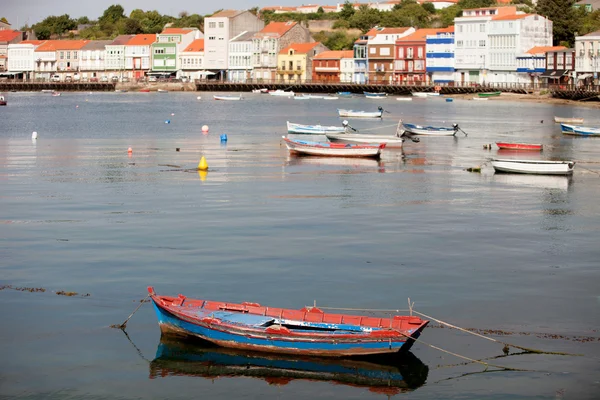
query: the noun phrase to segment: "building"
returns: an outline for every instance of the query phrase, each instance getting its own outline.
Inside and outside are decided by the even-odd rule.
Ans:
[[[600,0],[580,0],[574,4],[575,9],[576,8],[581,8],[585,9],[586,12],[592,12],[597,10],[600,9]]]
[[[278,61],[278,55],[282,49],[287,47],[294,43],[310,43],[314,41],[308,29],[293,21],[286,22],[272,22],[255,34],[253,38],[253,66],[255,79],[276,80]]]
[[[7,30],[12,30],[11,25],[10,23],[6,22],[0,21],[0,31]]]
[[[598,74],[600,71],[600,31],[596,31],[582,36],[576,36],[575,41],[576,59],[575,66],[577,82],[578,85],[588,85],[593,84],[598,85]]]
[[[16,31],[7,29],[3,30],[0,30],[0,72],[4,72],[7,71],[7,67],[8,47],[10,44],[19,43],[25,39],[24,32]]]
[[[139,79],[144,78],[151,68],[151,47],[157,38],[155,34],[137,34],[125,44],[125,69],[129,78],[134,79]]]
[[[575,82],[574,78],[575,74],[574,68],[576,61],[576,54],[575,49],[557,49],[546,51],[545,68],[545,72],[539,76],[540,84],[551,85],[557,85],[564,86],[573,84]]]
[[[517,67],[516,71],[519,76],[519,82],[526,82],[528,79],[530,84],[535,85],[542,84],[541,77],[546,71],[546,55],[548,52],[552,52],[560,50],[566,50],[566,47],[562,46],[554,46],[544,47],[537,46],[523,54],[516,56]],[[573,69],[573,65],[571,62],[568,73],[570,74]]]
[[[109,44],[105,46],[105,57],[104,61],[106,73],[110,76],[115,76],[121,78],[125,73],[125,45],[136,35],[119,35]]]
[[[256,32],[244,32],[229,41],[229,67],[227,80],[234,82],[245,82],[253,77],[253,38]]]
[[[343,50],[342,57],[340,63],[340,82],[347,83],[352,83],[355,75],[355,67],[354,50]]]
[[[365,84],[368,80],[368,35],[363,35],[356,40],[353,46],[354,72],[352,82],[360,84]]]
[[[205,38],[197,39],[191,43],[179,54],[180,62],[180,77],[184,77],[192,80],[205,78],[207,76],[203,74],[204,66],[205,46]]]
[[[204,36],[202,32],[196,28],[165,28],[157,37],[155,42],[151,44],[151,53],[152,57],[151,68],[152,72],[147,74],[157,75],[166,77],[176,76],[180,69],[178,53],[186,49],[194,40],[202,38]]]
[[[426,72],[429,77],[429,81],[435,84],[453,84],[455,77],[455,50],[454,27],[452,26],[431,35],[426,36]]]
[[[535,14],[518,14],[493,17],[488,23],[488,34],[487,47],[489,52],[488,65],[489,72],[486,81],[487,83],[502,84],[529,84],[533,81],[530,76],[517,73],[517,56],[521,55],[535,47],[551,47],[553,39],[552,33],[553,29],[552,22],[545,17]]]
[[[81,80],[86,81],[94,81],[98,80],[103,76],[107,77],[105,70],[106,46],[111,44],[113,40],[99,40],[97,41],[90,41],[81,48],[80,63],[79,65]]]
[[[304,82],[311,77],[313,69],[312,63],[315,56],[328,49],[319,42],[313,42],[309,43],[294,43],[280,51],[278,58],[277,81],[282,82],[297,83]]]
[[[342,59],[352,59],[353,51],[333,51],[325,51],[317,55],[313,59],[313,63],[312,80],[315,81],[333,83],[337,83],[341,82]],[[353,65],[353,60],[351,62]],[[351,75],[350,80],[351,82]]]
[[[392,28],[375,27],[365,35],[368,37],[367,42],[368,55],[367,56],[367,71],[369,83],[392,83],[394,79],[395,45],[397,40],[412,34],[415,32],[415,28],[406,27]]]
[[[28,80],[33,79],[34,75],[33,73],[35,69],[34,50],[45,41],[32,40],[30,41],[24,41],[17,43],[9,44],[7,51],[7,71],[16,75],[17,76],[22,75],[23,80]]]
[[[81,49],[91,41],[85,40],[48,40],[37,47],[34,52],[35,66],[35,78],[50,80],[51,75],[56,74],[60,76],[61,81],[68,79],[75,79],[79,76]]]
[[[426,39],[428,35],[435,35],[441,31],[445,31],[445,29],[418,29],[413,33],[396,40],[394,52],[395,53],[394,70],[394,81],[399,83],[418,84],[426,84],[431,80],[426,71],[427,60],[426,45]]]
[[[206,69],[217,73],[216,78],[224,78],[228,68],[229,56],[229,41],[244,32],[257,32],[264,28],[264,22],[249,11],[224,10],[204,19],[205,39],[205,65]]]
[[[488,24],[493,18],[508,15],[515,15],[517,11],[516,6],[509,6],[505,7],[494,7],[463,10],[462,16],[454,19],[455,25],[455,63],[456,75],[455,80],[461,81],[461,84],[480,84],[487,80],[487,74],[489,67],[489,48],[488,37],[489,29]]]

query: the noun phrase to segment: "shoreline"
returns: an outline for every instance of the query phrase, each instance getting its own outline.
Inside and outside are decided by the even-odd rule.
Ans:
[[[596,108],[600,109],[600,101],[581,101],[565,99],[554,98],[549,94],[529,94],[507,93],[502,93],[500,96],[487,98],[490,101],[503,101],[526,102],[531,102],[558,105],[581,106],[589,108]],[[453,96],[448,95],[445,97],[451,97],[457,99],[470,100],[471,98],[476,96],[476,93],[468,93],[470,94],[451,95]]]

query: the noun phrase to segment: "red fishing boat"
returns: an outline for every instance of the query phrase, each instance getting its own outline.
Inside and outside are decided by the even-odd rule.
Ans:
[[[496,142],[497,145],[499,149],[514,150],[522,150],[537,151],[541,151],[544,145],[540,144],[520,143],[500,142]]]

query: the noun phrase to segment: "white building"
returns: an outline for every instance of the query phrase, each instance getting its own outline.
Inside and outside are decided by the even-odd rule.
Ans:
[[[598,75],[600,72],[600,31],[596,31],[583,36],[577,36],[575,42],[575,67],[578,83],[585,84],[598,84]]]
[[[244,32],[229,41],[229,60],[228,81],[237,82],[246,82],[246,80],[252,78],[253,64],[253,37],[256,32]]]
[[[186,77],[192,80],[205,78],[207,76],[203,74],[204,67],[205,45],[205,39],[196,39],[186,47],[183,51],[179,53],[179,64],[181,65],[179,73],[179,77]]]
[[[518,77],[519,82],[528,83],[535,85],[542,84],[541,76],[546,71],[547,67],[546,63],[547,53],[567,49],[563,46],[539,46],[531,49],[523,54],[517,55],[516,60],[516,74]],[[573,67],[571,64],[569,67],[569,74]],[[555,68],[549,67],[550,71]]]
[[[354,54],[353,50],[346,50],[342,52],[342,57],[340,61],[340,82],[349,83],[353,82],[354,75],[355,71],[355,65]]]
[[[489,22],[488,42],[489,52],[488,74],[487,82],[498,84],[529,84],[533,82],[530,76],[526,74],[517,73],[517,57],[536,47],[552,47],[552,21],[536,14],[516,14],[496,17]]]
[[[23,78],[27,80],[32,79],[35,68],[35,61],[34,56],[36,48],[45,41],[33,40],[13,44],[9,44],[7,50],[8,61],[7,62],[7,71],[13,73],[23,73]]]
[[[147,72],[151,69],[151,46],[156,40],[156,34],[137,34],[125,44],[125,68],[130,75],[129,78],[136,79],[143,78]]]
[[[224,10],[204,19],[205,39],[205,68],[209,70],[218,71],[220,77],[224,77],[225,72],[228,68],[229,56],[229,41],[233,38],[246,31],[257,32],[261,30],[264,26],[264,22],[249,11]]]
[[[80,62],[79,67],[82,80],[94,80],[100,78],[100,76],[104,76],[105,66],[105,52],[106,46],[111,44],[112,40],[104,40],[100,41],[91,41],[82,47],[80,54]]]
[[[122,74],[125,68],[125,44],[131,40],[135,35],[120,35],[115,38],[110,44],[105,46],[105,69],[111,72],[111,75],[115,75],[112,71],[118,71],[117,74]]]
[[[447,84],[455,81],[455,38],[454,31],[439,32],[434,35],[426,35],[426,71],[433,83],[440,83]]]

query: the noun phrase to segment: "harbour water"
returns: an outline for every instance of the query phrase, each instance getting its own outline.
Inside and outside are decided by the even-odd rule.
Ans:
[[[351,99],[298,101],[261,94],[245,94],[242,102],[213,101],[211,93],[66,93],[57,98],[44,93],[9,93],[7,107],[0,108],[0,318],[0,398],[56,399],[73,398],[194,398],[377,399],[387,398],[454,399],[595,399],[600,391],[600,139],[563,136],[553,116],[584,117],[587,125],[600,126],[597,109],[493,99],[489,101],[418,99],[411,101]],[[126,335],[109,325],[122,323],[143,299],[150,284],[160,293],[234,302],[249,301],[280,307],[300,308],[306,305],[368,309],[406,309],[409,297],[417,311],[511,344],[579,356],[503,353],[501,345],[432,323],[411,350],[414,360],[398,370],[411,385],[402,389],[344,380],[322,370],[361,369],[365,365],[317,364],[319,380],[305,372],[283,375],[280,369],[302,364],[295,360],[258,360],[271,374],[244,374],[226,361],[231,355],[164,346],[152,307],[145,303],[127,324]],[[469,136],[422,138],[420,143],[406,142],[402,150],[385,150],[380,161],[290,156],[280,140],[286,133],[286,122],[340,124],[336,109],[375,110],[378,105],[389,111],[382,120],[348,120],[362,132],[392,134],[399,118],[412,123],[438,125],[457,123]],[[576,160],[573,177],[495,174],[487,159],[493,157]],[[498,152],[494,141],[543,143],[544,152],[527,154]],[[430,344],[470,358],[523,371],[497,371],[437,350]],[[207,174],[195,170],[202,155],[210,165]],[[481,174],[465,172],[465,168],[482,166]]]

